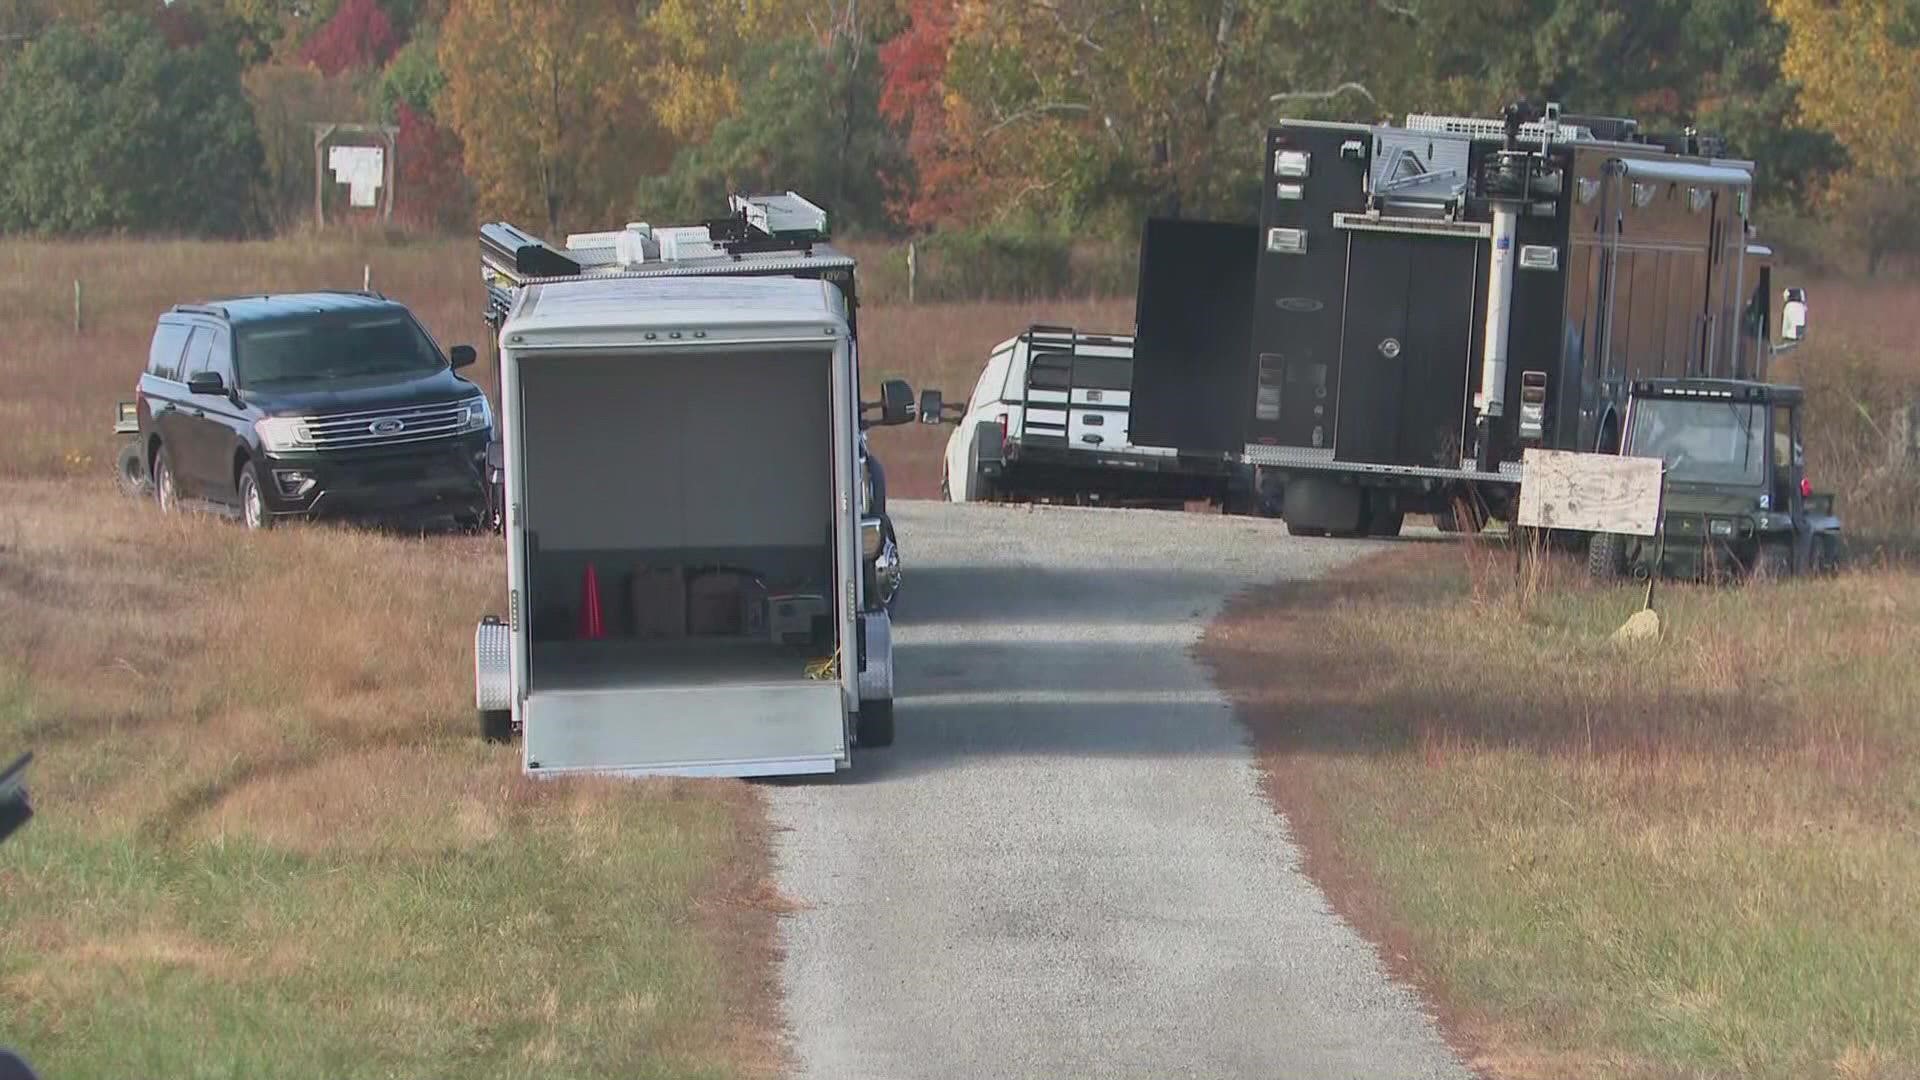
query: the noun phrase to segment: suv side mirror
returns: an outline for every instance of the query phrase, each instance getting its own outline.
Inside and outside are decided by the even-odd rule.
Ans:
[[[195,395],[225,395],[226,389],[222,376],[218,372],[202,371],[189,376],[187,384],[188,391]]]
[[[449,352],[450,368],[455,370],[475,364],[477,358],[477,353],[473,346],[464,344],[453,346]]]
[[[498,471],[504,469],[504,445],[497,439],[488,443],[486,450],[486,463],[489,469]]]
[[[888,426],[910,423],[914,418],[912,389],[904,379],[888,379],[881,383],[881,413],[880,424]]]

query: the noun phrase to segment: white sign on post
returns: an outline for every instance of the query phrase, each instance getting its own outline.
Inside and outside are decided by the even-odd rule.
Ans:
[[[1661,499],[1662,462],[1656,458],[1534,449],[1524,451],[1524,472],[1516,520],[1519,525],[1542,528],[1652,536],[1657,530]]]
[[[337,182],[349,185],[350,206],[370,208],[377,205],[377,194],[384,180],[384,154],[381,146],[341,145],[329,148],[329,166]]]

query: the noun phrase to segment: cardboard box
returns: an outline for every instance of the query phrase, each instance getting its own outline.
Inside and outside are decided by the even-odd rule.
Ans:
[[[682,570],[677,566],[659,566],[643,565],[635,570],[631,579],[632,623],[636,637],[654,639],[680,638],[687,634],[689,621],[687,585]]]
[[[696,636],[740,636],[745,629],[744,605],[750,579],[744,574],[732,571],[712,571],[695,576],[687,587],[688,632]]]
[[[831,615],[826,598],[817,594],[783,594],[768,597],[768,626],[770,639],[778,645],[814,645],[816,636],[815,620]]]

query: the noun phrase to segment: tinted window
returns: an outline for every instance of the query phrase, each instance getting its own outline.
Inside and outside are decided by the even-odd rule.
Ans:
[[[1073,366],[1073,382],[1077,387],[1119,391],[1130,390],[1132,361],[1127,359],[1090,357],[1081,356],[1075,358]]]
[[[185,352],[185,361],[182,368],[182,379],[188,379],[205,370],[211,353],[213,337],[212,327],[197,326],[192,329],[192,335]]]
[[[446,365],[429,339],[406,313],[392,311],[271,323],[239,328],[235,358],[241,383],[252,386],[384,376],[428,375]]]
[[[1057,390],[1066,390],[1070,387],[1072,359],[1068,354],[1053,352],[1034,352],[1031,359],[1028,381],[1029,388]]]
[[[150,348],[149,373],[157,377],[177,381],[181,379],[180,362],[184,346],[188,337],[189,329],[186,325],[178,323],[162,323],[157,326]]]

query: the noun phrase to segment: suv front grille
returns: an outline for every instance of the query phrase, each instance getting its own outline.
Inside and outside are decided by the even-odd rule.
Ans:
[[[386,446],[439,439],[459,434],[465,429],[470,403],[461,402],[312,417],[305,421],[308,441],[318,450],[352,449]]]

